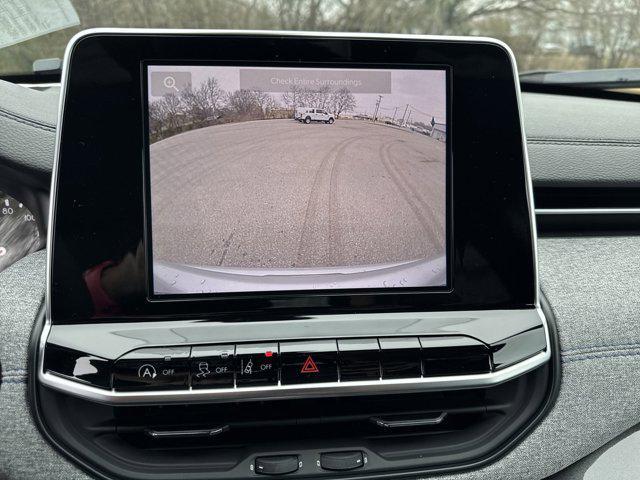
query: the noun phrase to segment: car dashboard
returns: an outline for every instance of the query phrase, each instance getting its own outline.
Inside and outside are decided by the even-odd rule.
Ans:
[[[520,91],[511,57],[500,42],[463,38],[267,34],[262,32],[97,31],[81,35],[69,52],[61,90],[0,83],[0,171],[0,328],[0,379],[0,475],[37,478],[148,478],[370,477],[565,479],[585,470],[638,424],[637,394],[640,329],[637,318],[640,199],[636,192],[640,178],[636,166],[640,117],[635,101]],[[428,135],[421,131],[397,110],[384,126],[378,116],[383,94],[370,117],[293,109],[290,118],[275,109],[259,119],[209,115],[196,130],[184,123],[173,137],[164,126],[154,130],[150,106],[190,75],[190,82],[211,71],[223,79],[236,66],[259,78],[262,70],[295,69],[300,78],[317,68],[357,71],[368,67],[369,81],[382,71],[443,72],[442,128],[433,115]],[[249,243],[245,218],[254,226],[280,205],[295,177],[278,184],[276,197],[260,196],[260,187],[290,174],[296,163],[279,164],[267,154],[272,147],[284,159],[308,135],[328,135],[352,128],[312,173],[305,215],[287,220],[303,232],[293,260],[253,263],[233,250],[233,231],[251,245],[272,244],[271,236]],[[413,246],[408,239],[392,248],[375,244],[376,255],[346,268],[303,236],[306,230],[344,250],[331,251],[345,262],[350,243],[322,222],[350,218],[352,230],[373,231],[389,245],[386,230],[403,231],[433,205],[442,204],[438,231],[434,214],[417,226],[440,247],[412,264],[403,261]],[[383,181],[393,181],[413,216],[388,210],[369,222],[367,209],[355,210],[364,191],[373,198],[384,184],[341,184],[336,170],[350,180],[377,167],[333,169],[342,157],[352,159],[378,140]],[[201,196],[231,184],[233,195],[216,200],[216,209],[234,220],[229,227],[220,219],[211,238],[223,245],[213,265],[205,269],[182,243],[200,249],[191,211],[209,212]],[[182,161],[191,154],[180,140],[207,131],[227,155],[264,162],[256,172],[228,161],[207,172]],[[235,137],[216,137],[217,132],[271,122],[282,146],[295,130],[295,142],[283,147],[235,145],[247,138],[262,142],[258,129]],[[428,140],[439,157],[427,178],[400,165]],[[123,296],[106,298],[91,278],[113,265],[124,265],[114,282]],[[438,175],[441,197],[424,198],[413,180],[429,182]],[[480,88],[495,117],[470,109]],[[326,147],[314,139],[295,161]],[[188,209],[172,206],[178,194],[191,194]],[[491,78],[468,56],[485,56]],[[358,239],[356,251],[366,257],[371,240]],[[174,180],[189,169],[196,170],[187,183]],[[397,158],[384,141],[406,150]],[[375,225],[396,214],[399,222]],[[322,198],[333,205],[322,215]],[[154,71],[172,73],[154,81]],[[34,457],[44,468],[32,471]],[[385,191],[388,206],[397,201]]]

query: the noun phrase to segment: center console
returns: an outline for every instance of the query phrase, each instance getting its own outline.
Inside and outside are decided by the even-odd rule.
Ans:
[[[516,443],[544,414],[558,386],[553,319],[539,296],[530,180],[520,116],[519,92],[513,55],[500,41],[476,38],[263,32],[110,30],[84,31],[71,41],[65,59],[52,202],[46,309],[34,338],[32,400],[36,418],[46,439],[88,471],[104,478],[251,478],[261,475],[309,477],[402,475],[469,468],[493,461]]]

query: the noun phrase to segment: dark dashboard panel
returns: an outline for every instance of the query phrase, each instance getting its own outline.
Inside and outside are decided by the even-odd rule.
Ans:
[[[468,468],[499,457],[544,414],[557,390],[557,356],[551,312],[539,305],[530,181],[520,117],[519,94],[512,54],[504,45],[489,39],[200,32],[90,31],[76,38],[68,50],[62,89],[63,100],[54,180],[47,312],[34,337],[32,366],[37,379],[32,392],[33,406],[43,431],[55,445],[93,473],[139,479],[156,470],[160,450],[166,478],[250,478],[268,472],[298,477],[401,474]],[[224,65],[424,69],[435,66],[446,74],[447,94],[446,175],[447,279],[431,288],[321,290],[220,294],[195,298],[151,298],[147,276],[150,246],[147,219],[144,81],[145,65],[199,65]]]
[[[422,39],[311,37],[268,35],[189,35],[177,38],[169,34],[128,36],[109,34],[89,34],[77,41],[72,50],[70,69],[65,87],[61,143],[58,160],[52,244],[51,313],[54,323],[72,323],[91,318],[129,319],[135,317],[219,315],[234,312],[243,314],[236,321],[251,315],[252,319],[260,319],[259,312],[287,316],[313,312],[344,312],[492,308],[514,308],[531,306],[536,302],[534,254],[515,79],[509,54],[502,46],[491,42],[433,41]],[[213,59],[251,64],[277,64],[403,65],[442,64],[452,66],[451,124],[452,192],[450,217],[452,290],[444,292],[407,291],[398,292],[317,292],[301,294],[229,295],[209,300],[169,301],[149,301],[143,264],[144,241],[141,61],[200,61]],[[84,275],[93,268],[105,265],[123,265],[122,275],[114,279],[118,300],[113,310],[96,312],[86,289]]]
[[[586,348],[591,344],[588,326],[596,325],[603,334],[611,336],[611,332],[620,330],[618,339],[613,338],[608,343],[624,342],[633,328],[632,316],[625,311],[629,298],[636,298],[626,290],[634,289],[625,270],[633,271],[633,263],[628,261],[636,250],[633,238],[609,237],[605,238],[589,237],[541,240],[542,276],[562,328],[564,347]],[[620,420],[625,419],[629,426],[634,423],[633,400],[620,398],[619,392],[628,392],[627,398],[632,396],[634,380],[623,373],[637,371],[632,357],[619,358],[615,356],[567,363],[564,394],[549,417],[544,422],[544,428],[539,428],[510,455],[502,461],[498,461],[481,472],[473,471],[459,474],[461,478],[479,476],[499,476],[508,473],[525,471],[539,479],[552,474],[564,465],[575,461],[585,454],[583,438],[583,430],[594,427],[583,413],[585,408],[592,408],[593,401],[599,401],[610,420],[593,430],[593,445],[601,445],[621,432]],[[9,439],[29,438],[29,449],[34,455],[23,455],[24,451],[8,450],[10,466],[5,463],[9,475],[29,475],[33,467],[27,458],[36,457],[43,461],[51,461],[57,470],[70,476],[77,473],[75,464],[65,462],[53,449],[48,453],[38,446],[41,438],[36,431],[8,429]],[[31,311],[6,312],[4,319],[10,333],[15,336],[15,321],[24,326],[24,336],[30,335],[27,327],[32,320]],[[23,410],[22,403],[13,401],[12,391],[22,391],[23,386],[4,383],[5,401],[12,402],[5,411],[7,419],[14,415],[19,416]],[[29,285],[18,291],[21,297],[29,297],[40,283],[30,276],[33,261],[23,265],[20,278]],[[592,133],[599,131],[601,124],[608,124],[618,118],[626,118],[636,106],[629,103],[626,116],[602,114],[591,118]],[[586,149],[583,158],[606,158],[608,165],[621,165],[622,158],[613,151],[600,156],[595,149]],[[538,455],[531,455],[542,444],[551,445],[545,465],[536,462]],[[600,289],[603,280],[602,273],[616,278],[609,278],[612,284],[627,285],[624,289]],[[602,302],[614,307],[606,322],[598,322]],[[528,126],[540,124],[540,117],[534,112],[526,117]],[[533,150],[531,157],[535,180],[539,152]],[[585,273],[582,269],[566,268],[572,261],[574,265],[591,265],[590,271]],[[611,268],[612,255],[599,253],[610,251],[623,267]],[[572,428],[563,428],[558,419],[566,419],[568,414]],[[562,162],[563,149],[557,149],[554,159]],[[618,375],[603,374],[605,369],[617,369]],[[570,298],[584,297],[584,301],[571,304]],[[44,264],[36,262],[38,272],[44,274]],[[538,96],[525,94],[525,114],[529,113],[526,97]],[[2,361],[5,368],[12,365],[11,358]],[[588,263],[591,258],[600,259],[599,265]],[[581,103],[579,98],[573,97],[577,108]],[[599,111],[608,112],[609,108],[604,104]],[[611,290],[620,294],[610,299]],[[586,388],[595,395],[583,395]],[[620,252],[623,244],[630,253]],[[599,378],[595,385],[589,379]],[[612,388],[611,379],[617,380]],[[567,392],[573,389],[574,397]],[[565,245],[559,250],[556,245]],[[626,318],[627,323],[618,321]],[[33,258],[43,258],[37,254]]]

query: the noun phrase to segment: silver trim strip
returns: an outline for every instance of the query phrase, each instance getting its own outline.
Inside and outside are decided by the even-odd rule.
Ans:
[[[40,339],[39,378],[44,385],[83,398],[109,404],[138,404],[143,403],[196,401],[263,400],[267,399],[364,394],[380,392],[398,392],[473,388],[500,384],[530,371],[547,362],[551,356],[550,348],[517,364],[498,371],[485,374],[413,379],[348,382],[288,386],[173,391],[123,392],[104,390],[43,372],[44,349],[51,326],[51,290],[53,255],[53,233],[55,229],[55,214],[57,198],[58,169],[64,108],[68,86],[69,64],[71,53],[77,42],[86,36],[98,33],[109,34],[140,34],[228,35],[302,36],[317,37],[423,40],[434,40],[456,42],[490,43],[501,47],[506,51],[511,61],[520,121],[525,172],[525,181],[531,230],[534,266],[534,304],[541,317],[545,330],[546,340],[549,347],[549,333],[546,320],[540,308],[538,291],[537,232],[535,223],[531,176],[523,124],[522,103],[515,57],[512,51],[505,43],[495,39],[483,37],[375,34],[362,33],[225,30],[96,28],[79,32],[68,43],[63,60],[55,150],[52,178],[47,243],[46,300],[45,325]]]
[[[73,381],[53,374],[40,372],[40,380],[45,385],[71,395],[100,403],[115,405],[149,404],[158,403],[207,402],[254,401],[316,397],[326,397],[388,393],[400,393],[468,389],[498,385],[531,371],[548,361],[551,353],[548,349],[517,364],[499,371],[483,374],[419,378],[345,382],[337,382],[297,385],[284,385],[269,387],[238,387],[223,389],[193,389],[162,391],[137,391],[133,392],[102,389]]]
[[[223,426],[210,429],[192,430],[165,430],[167,431],[149,430],[146,431],[147,435],[155,439],[162,438],[171,438],[210,437],[218,435],[228,430],[228,426]]]
[[[20,83],[16,85],[18,85],[25,88],[36,89],[34,90],[42,89],[58,87],[61,87],[61,84],[56,82],[50,82],[46,83]]]
[[[515,55],[508,45],[500,41],[495,41],[507,51],[511,61],[518,108],[523,150],[523,155],[525,171],[525,182],[528,205],[528,210],[529,220],[532,238],[532,242],[534,281],[534,305],[540,306],[539,291],[538,255],[537,242],[537,225],[535,215],[535,209],[532,178],[528,153],[526,134],[524,126],[524,119],[520,83]]]
[[[370,419],[374,424],[382,428],[387,428],[391,429],[398,428],[404,428],[420,426],[439,425],[444,420],[447,415],[447,412],[441,412],[437,417],[416,419],[387,420],[379,417],[374,417]]]
[[[333,382],[313,384],[268,386],[264,387],[238,387],[223,389],[193,389],[158,391],[121,391],[102,389],[49,373],[44,371],[44,347],[51,327],[49,321],[45,324],[40,343],[38,374],[41,383],[56,390],[75,396],[100,403],[115,405],[141,405],[159,403],[205,402],[210,403],[236,401],[252,401],[375,394],[380,392],[389,393],[398,393],[468,389],[495,386],[525,374],[548,362],[551,357],[549,331],[545,316],[540,307],[535,309],[543,324],[547,348],[533,356],[504,369],[484,374],[431,377],[348,382]]]
[[[541,208],[535,210],[536,215],[619,215],[640,214],[640,208]]]

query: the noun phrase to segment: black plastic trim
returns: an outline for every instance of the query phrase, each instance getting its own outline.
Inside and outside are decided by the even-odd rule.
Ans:
[[[611,90],[606,90],[599,88],[552,84],[544,84],[532,82],[520,81],[521,92],[550,94],[557,95],[581,97],[625,101],[640,102],[640,95]],[[624,86],[619,87],[624,89]]]
[[[43,301],[34,322],[34,326],[30,336],[27,363],[27,370],[28,374],[27,379],[26,396],[28,407],[34,423],[42,436],[55,450],[86,473],[100,479],[108,480],[112,478],[104,474],[90,465],[72,452],[66,449],[50,432],[42,415],[39,400],[39,386],[37,380],[38,376],[39,354],[39,344],[42,332],[46,321],[45,316],[45,306],[43,297]]]
[[[564,186],[534,186],[534,196],[536,209],[588,209],[592,208],[600,209],[640,208],[640,192],[635,185],[608,185],[588,187],[562,185]]]
[[[532,220],[529,176],[521,121],[520,100],[512,53],[503,43],[490,39],[383,36],[369,38],[344,34],[310,34],[254,33],[249,36],[191,31],[182,37],[175,31],[161,31],[154,35],[146,30],[90,30],[74,38],[67,51],[61,98],[62,104],[54,179],[50,244],[49,281],[49,316],[54,324],[72,324],[82,321],[134,321],[138,318],[191,318],[210,312],[262,313],[257,320],[278,314],[347,313],[358,311],[428,311],[528,307],[537,303],[537,282],[535,269],[534,228],[524,221],[512,222],[513,218]],[[453,85],[452,138],[454,188],[453,229],[452,292],[421,291],[274,293],[268,295],[222,296],[206,300],[150,302],[144,292],[144,279],[127,279],[127,292],[136,283],[135,293],[123,300],[120,313],[95,312],[83,284],[82,273],[94,266],[136,250],[144,236],[143,179],[138,146],[143,148],[140,136],[141,118],[140,63],[176,59],[187,62],[215,59],[228,62],[241,57],[245,63],[269,60],[275,65],[293,62],[371,66],[383,64],[451,64]],[[96,185],[110,185],[106,173],[116,174],[123,191],[130,192],[122,209],[115,208]],[[85,97],[95,92],[86,73],[104,67],[99,83],[109,84],[97,107]],[[95,153],[114,161],[93,163],[81,162],[82,178],[89,182],[73,183],[78,171],[66,178],[65,173],[80,159]],[[482,111],[481,100],[503,121],[489,121],[483,115],[469,116],[468,101]],[[125,135],[116,146],[103,135],[109,126]],[[54,215],[68,207],[74,211],[72,216]],[[132,115],[114,114],[123,107]],[[77,210],[70,202],[89,207]],[[71,115],[69,108],[82,110]],[[486,215],[495,209],[500,215]],[[485,182],[495,188],[482,188]]]
[[[490,455],[467,464],[399,472],[367,474],[363,472],[353,475],[343,477],[355,480],[369,478],[373,475],[377,478],[388,478],[409,477],[429,473],[436,473],[477,469],[500,459],[521,442],[546,416],[554,405],[558,395],[561,377],[559,344],[557,336],[557,329],[554,314],[544,295],[540,292],[541,307],[546,317],[548,323],[550,346],[552,354],[549,364],[539,368],[550,368],[549,382],[546,399],[527,425],[500,448]],[[65,447],[63,439],[59,440],[51,434],[45,420],[42,415],[39,399],[39,390],[37,370],[40,338],[45,322],[44,309],[41,310],[35,322],[30,341],[28,365],[29,377],[28,375],[27,395],[29,406],[34,422],[45,439],[66,458],[75,463],[86,472],[98,478],[105,479],[115,478],[97,470]]]
[[[604,211],[586,214],[574,213],[566,213],[551,215],[545,215],[537,214],[536,219],[538,232],[540,236],[566,236],[567,234],[576,235],[596,235],[601,236],[624,235],[636,235],[640,229],[640,213],[617,213]]]
[[[7,82],[28,84],[36,86],[43,83],[55,83],[60,82],[61,77],[61,73],[57,72],[52,73],[43,73],[39,74],[31,73],[26,74],[14,73],[0,76],[0,80],[7,81]]]

